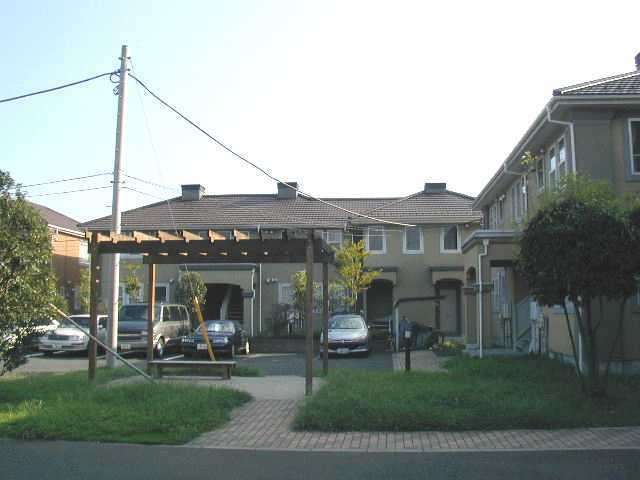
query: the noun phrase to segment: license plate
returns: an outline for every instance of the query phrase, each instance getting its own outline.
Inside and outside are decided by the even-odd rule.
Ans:
[[[207,344],[197,344],[197,350],[208,350]]]
[[[123,343],[125,344],[121,344],[121,349],[124,350],[129,350],[131,349],[131,345],[129,344]]]
[[[337,351],[338,354],[347,354],[349,353],[349,349],[347,348],[338,348]]]

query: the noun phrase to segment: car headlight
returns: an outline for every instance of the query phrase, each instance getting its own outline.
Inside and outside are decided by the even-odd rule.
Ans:
[[[194,343],[194,339],[191,337],[182,337],[181,341],[183,342],[181,343],[192,344]]]

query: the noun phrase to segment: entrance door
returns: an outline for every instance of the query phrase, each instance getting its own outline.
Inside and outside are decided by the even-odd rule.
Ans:
[[[456,286],[450,286],[440,286],[439,291],[439,295],[446,297],[440,301],[440,328],[444,333],[456,335],[460,333],[459,302],[460,289]]]

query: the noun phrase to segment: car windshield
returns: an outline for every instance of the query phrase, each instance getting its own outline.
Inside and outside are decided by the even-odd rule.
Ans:
[[[119,321],[142,321],[146,322],[148,315],[148,309],[147,305],[125,305],[120,308],[119,314]],[[154,319],[157,319],[159,315],[159,306],[156,306],[155,311]]]
[[[330,320],[329,325],[329,329],[364,329],[365,327],[364,323],[362,318],[358,316],[347,316],[343,317],[335,317]]]
[[[229,321],[207,321],[206,324],[207,328],[207,332],[218,333],[234,333],[234,327],[233,322]],[[196,330],[197,333],[200,333],[200,326]]]
[[[88,328],[89,326],[89,317],[87,316],[71,316],[70,318],[76,323],[80,325],[80,326],[84,328]],[[63,319],[61,325],[61,327],[70,328],[75,328],[76,326],[71,321],[67,319]]]

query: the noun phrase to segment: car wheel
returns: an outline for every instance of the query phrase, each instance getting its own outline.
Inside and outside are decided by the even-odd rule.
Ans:
[[[156,345],[154,355],[155,357],[160,359],[164,357],[165,349],[165,343],[163,338],[160,338],[157,344]]]

